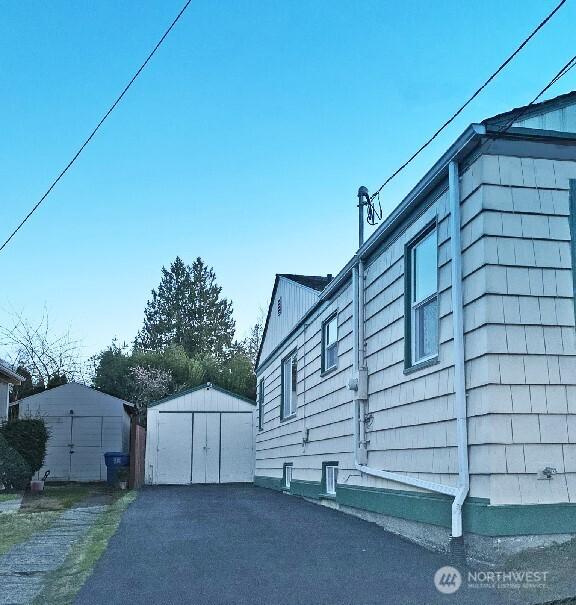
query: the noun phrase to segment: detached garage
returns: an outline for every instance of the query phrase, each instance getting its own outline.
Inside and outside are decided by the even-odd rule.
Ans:
[[[252,482],[254,470],[254,452],[255,402],[208,383],[151,404],[148,409],[146,451],[146,484],[190,484]]]
[[[106,479],[106,468],[104,460],[104,453],[110,451],[129,453],[130,425],[130,413],[133,409],[133,404],[79,383],[68,383],[25,398],[17,402],[19,409],[18,413],[19,417],[38,416],[43,417],[50,433],[44,466],[39,472],[40,477],[46,470],[50,471],[49,480],[62,481],[102,481]]]

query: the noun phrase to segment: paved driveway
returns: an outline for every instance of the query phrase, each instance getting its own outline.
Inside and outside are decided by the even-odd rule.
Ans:
[[[95,604],[244,604],[383,604],[488,603],[495,605],[501,601],[492,591],[480,590],[466,592],[463,587],[455,595],[441,595],[432,584],[435,571],[446,563],[445,559],[385,531],[374,524],[284,494],[249,486],[146,487],[125,514],[118,531],[78,596],[77,603],[82,605]]]

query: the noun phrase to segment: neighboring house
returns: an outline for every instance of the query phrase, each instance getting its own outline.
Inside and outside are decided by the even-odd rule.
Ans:
[[[50,434],[44,466],[37,475],[42,476],[46,470],[50,471],[49,480],[60,481],[102,481],[106,479],[105,452],[129,452],[130,428],[130,415],[133,409],[132,404],[84,385],[71,382],[19,400],[19,417],[40,417],[44,419]]]
[[[8,363],[0,359],[0,422],[7,420],[9,415],[9,394],[12,385],[18,385],[25,379],[18,374],[10,367]]]
[[[202,484],[209,483],[252,482],[254,475],[254,448],[255,402],[211,384],[207,383],[179,393],[149,405],[147,413],[147,425],[145,477],[148,484]]]
[[[565,539],[576,532],[576,365],[574,291],[576,232],[576,96],[574,92],[546,102],[502,114],[473,125],[461,135],[332,281],[311,288],[303,276],[277,276],[257,364],[259,425],[256,441],[255,484],[296,494],[377,521],[388,528],[422,542],[462,547],[464,533],[468,549],[485,553]]]

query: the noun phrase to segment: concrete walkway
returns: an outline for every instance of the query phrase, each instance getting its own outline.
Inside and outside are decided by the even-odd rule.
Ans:
[[[96,518],[107,506],[101,504],[93,506],[82,506],[66,510],[50,528],[35,534],[26,542],[15,546],[0,558],[0,605],[17,605],[29,603],[41,592],[46,574],[60,567],[64,562],[72,546],[76,542],[89,530]]]
[[[286,495],[250,486],[222,486],[145,487],[124,515],[118,529],[92,574],[78,594],[76,605],[175,604],[250,604],[409,605],[502,603],[502,596],[491,590],[470,590],[463,585],[456,594],[446,595],[436,591],[433,580],[435,572],[447,563],[445,559],[363,520]]]

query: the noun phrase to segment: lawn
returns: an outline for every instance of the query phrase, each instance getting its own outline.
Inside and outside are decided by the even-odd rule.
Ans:
[[[136,492],[128,492],[118,499],[99,515],[93,526],[83,538],[73,546],[63,566],[49,575],[46,580],[43,590],[34,600],[33,605],[43,605],[47,603],[57,603],[61,605],[72,604],[76,595],[86,580],[90,575],[95,565],[107,546],[109,540],[116,531],[123,513],[128,506],[136,497]]]
[[[0,493],[0,502],[2,502],[14,500],[19,498],[23,495],[22,494],[21,492],[12,492],[8,493]]]
[[[0,514],[0,555],[6,552],[13,546],[27,540],[35,533],[43,530],[51,526],[61,513],[61,512],[90,497],[104,496],[112,492],[106,487],[100,484],[66,485],[52,485],[48,484],[41,495],[25,494],[19,512]],[[5,501],[9,497],[19,496],[18,494],[3,494]],[[118,496],[122,492],[115,492]]]

